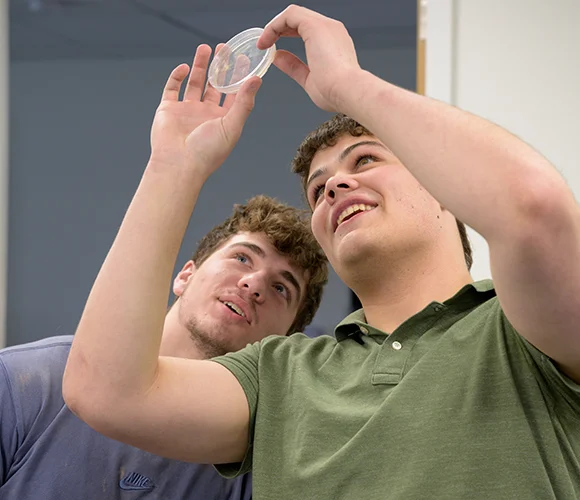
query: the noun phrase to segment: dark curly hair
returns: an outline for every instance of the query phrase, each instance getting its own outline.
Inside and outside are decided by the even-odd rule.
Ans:
[[[199,266],[231,237],[241,232],[263,233],[276,249],[280,253],[288,257],[293,264],[307,271],[307,282],[303,301],[287,334],[303,331],[312,320],[320,304],[324,286],[328,279],[328,270],[327,259],[310,230],[310,212],[290,206],[270,197],[259,195],[252,198],[244,205],[235,205],[232,213],[226,220],[209,231],[201,240],[191,259]]]
[[[354,137],[367,136],[374,136],[374,134],[357,122],[344,114],[338,114],[321,125],[307,136],[300,145],[292,162],[292,171],[300,176],[302,181],[303,192],[306,193],[306,185],[312,160],[317,151],[324,148],[334,146],[342,136],[349,134]],[[472,250],[471,246],[464,223],[456,219],[458,229],[463,248],[464,257],[468,269],[471,269],[473,261]]]

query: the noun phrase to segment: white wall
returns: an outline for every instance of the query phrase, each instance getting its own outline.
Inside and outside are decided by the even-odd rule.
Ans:
[[[576,0],[431,0],[428,7],[427,22],[427,54],[426,93],[486,118],[506,128],[533,146],[552,161],[566,179],[576,195],[580,195],[580,163],[578,149],[580,134],[580,1]],[[474,242],[475,256],[473,274],[476,279],[490,276],[488,250],[482,238],[478,237]]]
[[[107,252],[142,173],[149,151],[149,129],[162,87],[172,67],[190,58],[176,58],[103,61],[52,61],[13,64],[11,70],[11,109],[10,252],[8,308],[8,341],[10,345],[53,335],[73,333],[95,276]],[[178,261],[179,267],[188,258],[200,237],[231,213],[232,204],[262,192],[296,205],[302,205],[299,183],[288,167],[297,147],[308,132],[330,116],[314,106],[298,85],[273,67],[266,75],[255,108],[239,144],[224,166],[204,186]],[[358,58],[363,67],[404,87],[413,89],[415,85],[415,48],[361,51]],[[350,310],[350,292],[333,274],[315,323],[328,331]]]

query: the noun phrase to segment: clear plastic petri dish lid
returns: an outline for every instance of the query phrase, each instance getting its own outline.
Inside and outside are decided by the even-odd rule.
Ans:
[[[262,77],[266,72],[273,61],[276,50],[275,45],[265,50],[259,50],[256,45],[259,38],[263,32],[263,28],[251,28],[236,35],[225,44],[214,58],[209,68],[208,75],[208,82],[217,90],[226,94],[238,92],[244,82],[253,76]]]

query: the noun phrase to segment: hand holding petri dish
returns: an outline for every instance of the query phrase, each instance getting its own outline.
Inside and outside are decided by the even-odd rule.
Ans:
[[[263,32],[263,28],[251,28],[238,34],[228,41],[215,56],[209,68],[208,75],[209,83],[218,91],[226,94],[237,93],[245,81],[254,76],[262,77],[266,72],[273,61],[276,50],[275,45],[265,50],[259,50],[255,45]]]

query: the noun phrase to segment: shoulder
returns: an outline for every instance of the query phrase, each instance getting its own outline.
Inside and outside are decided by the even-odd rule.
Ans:
[[[309,337],[302,333],[296,333],[286,337],[274,336],[264,339],[260,344],[260,364],[274,363],[280,368],[284,365],[295,363],[299,360],[309,363],[316,364],[317,360],[324,361],[337,345],[337,341],[335,337],[324,335],[314,338]]]
[[[261,350],[287,350],[294,351],[297,353],[305,351],[317,350],[324,349],[328,347],[334,347],[337,343],[336,338],[328,335],[321,335],[313,338],[303,333],[295,333],[288,336],[270,336],[264,339],[260,342]]]
[[[9,359],[18,359],[31,357],[36,358],[51,356],[62,356],[62,354],[68,355],[73,339],[72,335],[60,336],[50,337],[28,343],[7,347],[0,349],[0,359],[4,360]]]
[[[0,350],[0,396],[4,399],[11,399],[14,406],[24,419],[33,419],[41,412],[52,415],[57,413],[65,405],[62,396],[62,379],[73,336],[62,336],[49,338],[25,344],[10,347]]]
[[[302,333],[296,333],[289,336],[281,336],[273,335],[253,344],[249,344],[242,350],[228,353],[212,360],[222,364],[240,378],[246,376],[255,377],[264,370],[282,371],[299,362],[305,362],[315,366],[318,361],[324,361],[337,345],[337,340],[333,337],[326,335],[312,338]]]
[[[64,406],[62,395],[62,377],[73,336],[48,338],[38,341],[6,348],[0,350],[0,403],[4,422],[11,422],[12,433],[16,432],[20,440],[28,438],[33,429],[41,433],[50,423]],[[3,447],[8,441],[11,432],[6,428],[6,434],[3,433]]]
[[[25,372],[32,376],[35,374],[42,374],[45,378],[49,375],[56,375],[62,377],[63,372],[71,345],[73,336],[66,336],[52,337],[24,344],[8,347],[0,350],[0,365],[2,365],[5,371],[5,376],[11,377],[16,372]]]

